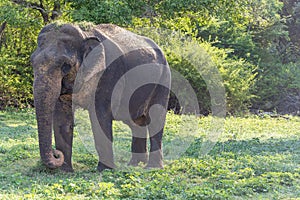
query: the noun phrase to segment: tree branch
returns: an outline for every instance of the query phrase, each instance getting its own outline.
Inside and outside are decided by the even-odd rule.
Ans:
[[[7,22],[5,22],[7,21],[3,22],[0,28],[0,40],[2,36],[2,34],[3,32],[6,27]]]
[[[25,7],[34,9],[39,11],[42,16],[44,23],[45,24],[49,23],[49,15],[47,11],[45,9],[43,5],[43,1],[41,0],[39,4],[38,3],[28,2],[24,0],[11,0],[12,2],[17,4],[20,5],[25,6]]]
[[[4,33],[3,35],[4,31],[5,27],[6,28],[7,23],[8,22],[4,21],[1,26],[0,29],[0,52],[2,48],[2,44],[5,43],[5,38],[3,37]]]
[[[61,16],[62,12],[61,14],[61,5],[59,0],[56,0],[54,3],[52,12],[51,19],[54,20],[60,16]]]

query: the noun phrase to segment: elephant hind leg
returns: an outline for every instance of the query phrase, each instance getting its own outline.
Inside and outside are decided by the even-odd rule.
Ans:
[[[151,136],[151,128],[149,128],[150,140],[150,151],[149,160],[147,165],[146,168],[163,168],[163,160],[162,145],[162,141],[163,129],[162,129],[157,133]]]
[[[148,125],[149,134],[150,140],[150,151],[149,160],[147,165],[146,168],[163,168],[163,159],[162,144],[163,130],[165,125],[166,115],[166,109],[168,101],[169,93],[169,89],[163,86],[159,85],[156,89],[156,90],[151,100],[149,112],[150,122]]]
[[[162,143],[163,128],[165,121],[165,111],[157,110],[154,117],[155,119],[150,120],[150,116],[137,118],[139,119],[134,121],[134,123],[129,125],[132,131],[132,144],[131,148],[132,152],[132,157],[128,165],[137,166],[140,162],[147,163],[146,168],[163,168],[163,164]],[[147,150],[147,140],[148,132],[149,130],[150,144],[150,156]],[[162,127],[159,130],[158,127]]]
[[[129,165],[136,166],[141,162],[146,164],[148,160],[147,143],[147,127],[145,126],[146,122],[142,119],[137,120],[139,121],[134,120],[135,124],[131,124],[129,125],[132,131],[132,142],[131,149],[132,155],[131,159],[128,164]]]

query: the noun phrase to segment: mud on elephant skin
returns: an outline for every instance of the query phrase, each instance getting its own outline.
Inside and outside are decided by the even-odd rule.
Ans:
[[[74,24],[50,24],[43,28],[38,37],[38,46],[31,57],[34,73],[34,98],[38,131],[40,154],[43,163],[50,168],[60,168],[65,171],[73,171],[72,164],[72,152],[74,117],[74,107],[80,106],[88,110],[92,126],[96,149],[99,156],[98,171],[115,168],[112,146],[112,120],[120,120],[129,125],[132,131],[132,155],[129,165],[136,165],[140,162],[148,163],[146,167],[163,168],[162,141],[163,129],[165,121],[171,76],[167,62],[160,48],[150,39],[133,33],[112,24],[90,25],[84,28]],[[52,149],[52,131],[54,131],[56,151]],[[147,150],[147,134],[149,134],[150,142],[150,151]]]

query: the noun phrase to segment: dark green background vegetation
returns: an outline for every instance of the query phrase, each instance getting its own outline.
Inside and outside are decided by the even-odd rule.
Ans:
[[[223,77],[226,91],[228,113],[240,113],[250,109],[295,113],[300,109],[300,69],[299,65],[300,47],[300,0],[294,0],[189,0],[92,0],[56,1],[44,0],[2,0],[0,4],[0,101],[0,109],[8,106],[23,107],[29,107],[33,105],[32,90],[32,83],[33,75],[29,59],[30,55],[36,46],[36,39],[39,31],[44,25],[57,20],[69,22],[89,21],[95,23],[114,23],[134,31],[138,28],[149,27],[174,30],[179,31],[198,42],[209,54]],[[179,55],[174,54],[169,46],[162,47],[166,54],[170,66],[179,72],[187,78],[197,93],[201,112],[205,114],[210,112],[210,100],[206,85],[201,76],[193,66]]]

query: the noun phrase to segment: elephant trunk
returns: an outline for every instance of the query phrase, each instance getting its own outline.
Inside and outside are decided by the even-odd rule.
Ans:
[[[49,168],[53,169],[61,166],[64,162],[64,156],[62,152],[57,150],[52,150],[52,133],[53,115],[55,107],[56,102],[59,96],[61,87],[61,81],[54,81],[44,76],[45,77],[41,77],[35,78],[34,83],[34,98],[36,114],[38,130],[39,146],[41,159],[44,164]]]

